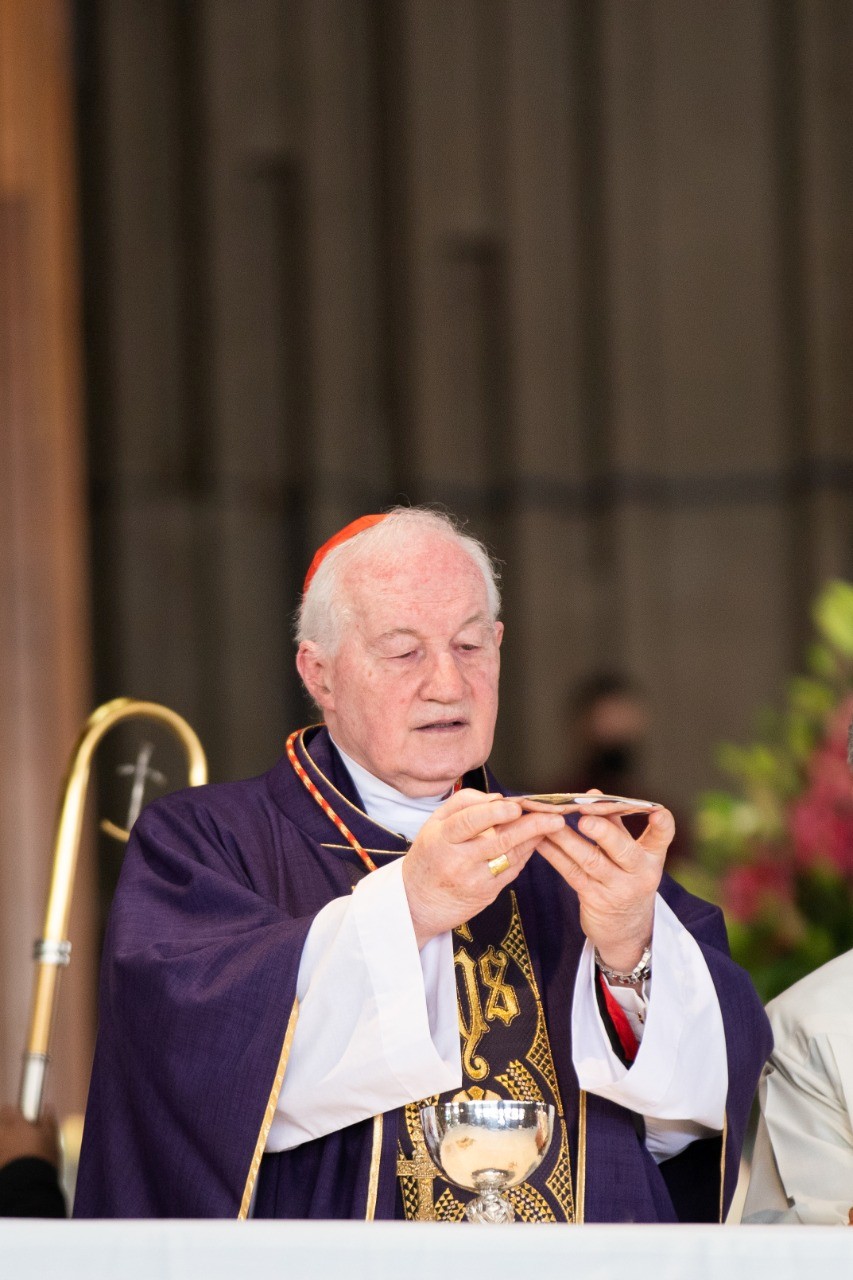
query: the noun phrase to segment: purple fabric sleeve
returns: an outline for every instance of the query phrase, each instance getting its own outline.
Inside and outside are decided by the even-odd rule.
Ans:
[[[265,815],[261,804],[248,821],[241,810],[230,816],[227,805],[205,810],[198,794],[147,808],[130,841],[107,933],[102,971],[101,1015],[75,1205],[75,1216],[236,1216],[277,1069],[293,1004],[300,955],[314,912],[292,918],[267,897],[281,873],[275,854],[282,832],[272,823],[264,836],[270,857],[258,859],[251,875],[242,855],[247,848],[258,849]]]

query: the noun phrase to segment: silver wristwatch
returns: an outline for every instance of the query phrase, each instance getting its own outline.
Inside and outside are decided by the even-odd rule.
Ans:
[[[651,951],[650,946],[646,946],[638,962],[630,972],[619,972],[605,966],[596,947],[594,952],[596,966],[608,981],[618,985],[633,986],[648,979],[651,974]]]

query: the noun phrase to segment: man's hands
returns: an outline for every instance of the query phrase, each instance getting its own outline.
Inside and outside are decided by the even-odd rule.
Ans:
[[[661,808],[651,815],[647,826],[638,840],[634,840],[618,817],[580,816],[579,828],[593,845],[566,824],[539,843],[539,851],[576,892],[580,901],[582,929],[598,950],[604,965],[619,972],[630,972],[639,961],[652,936],[655,898],[662,874],[666,852],[675,832],[674,820],[670,812]]]
[[[38,1157],[58,1167],[60,1155],[57,1123],[52,1113],[46,1113],[38,1122],[32,1123],[25,1119],[17,1108],[4,1104],[0,1109],[0,1168],[16,1159],[24,1157]]]
[[[655,899],[667,850],[676,829],[672,815],[665,809],[654,811],[643,834],[635,842],[618,817],[580,816],[579,828],[589,839],[583,839],[557,814],[524,812],[516,800],[465,788],[443,803],[425,824],[403,862],[403,878],[418,945],[469,920],[487,906],[516,878],[536,848],[579,895],[582,927],[608,967],[626,973],[637,964],[652,935]],[[503,853],[509,861],[508,869],[493,876],[488,864]]]
[[[560,814],[524,813],[518,801],[465,788],[441,805],[423,826],[403,862],[403,879],[419,949],[430,939],[467,921],[488,906],[503,888],[515,879],[533,852],[549,836],[556,837],[565,824]],[[508,858],[509,868],[494,876],[487,863],[503,854]]]

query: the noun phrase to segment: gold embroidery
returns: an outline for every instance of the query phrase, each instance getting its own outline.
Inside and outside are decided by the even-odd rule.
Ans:
[[[528,1061],[543,1076],[554,1098],[559,1117],[564,1115],[541,999],[531,962],[517,903],[516,893],[512,891],[512,914],[510,926],[501,945],[523,972],[532,990],[537,1010],[537,1025],[533,1043],[527,1055]]]
[[[459,1025],[463,1043],[462,1063],[464,1072],[473,1080],[483,1080],[489,1075],[489,1065],[485,1058],[475,1055],[478,1045],[489,1029],[482,1010],[475,963],[467,952],[462,947],[454,955],[454,963],[462,972],[468,1005],[468,1014],[467,1025],[460,995],[458,1002]]]
[[[454,1101],[493,1095],[492,1081],[503,1097],[553,1101],[557,1112],[554,1139],[555,1150],[546,1157],[547,1179],[534,1185],[528,1182],[509,1191],[519,1221],[582,1221],[585,1172],[586,1121],[585,1094],[580,1095],[577,1195],[573,1191],[573,1171],[568,1132],[539,991],[515,895],[511,891],[509,922],[500,948],[490,945],[481,952],[468,924],[454,931],[475,947],[458,946],[453,960],[458,967],[459,1018],[466,1086],[452,1097]],[[464,1216],[465,1202],[458,1199],[434,1168],[425,1167],[428,1156],[420,1124],[418,1104],[410,1104],[404,1111],[409,1143],[401,1146],[398,1162],[405,1217],[422,1221],[458,1221]],[[515,1058],[489,1081],[489,1062],[476,1050],[494,1022],[507,1024],[522,1011],[520,991],[525,990],[524,1000],[532,999],[532,1043],[524,1058]],[[511,960],[526,981],[526,988],[507,983]]]
[[[468,923],[464,923],[458,927],[453,931],[460,937],[469,942],[473,942],[473,937]]]
[[[479,961],[479,968],[483,983],[489,993],[485,1014],[486,1021],[493,1021],[497,1018],[505,1025],[509,1025],[520,1012],[518,999],[512,986],[503,981],[509,961],[506,951],[496,951],[491,945]]]
[[[559,1155],[550,1176],[545,1184],[563,1210],[568,1221],[574,1221],[574,1204],[571,1174],[571,1159],[566,1124],[562,1117],[557,1117],[555,1124],[555,1140],[559,1137]],[[543,1093],[534,1077],[525,1064],[517,1060],[512,1060],[506,1073],[497,1076],[497,1081],[503,1085],[510,1097],[516,1100],[544,1101]],[[551,1218],[538,1220],[555,1220],[552,1214]]]
[[[535,986],[535,979],[518,910],[516,894],[511,891],[512,907],[511,923],[507,933],[501,944],[522,972],[529,985]]]
[[[546,1185],[556,1200],[564,1209],[569,1221],[575,1221],[575,1209],[572,1185],[571,1170],[571,1159],[566,1125],[562,1118],[558,1118],[555,1124],[559,1127],[560,1145],[560,1151],[552,1173],[546,1181]]]
[[[512,912],[510,925],[502,946],[526,977],[534,997],[537,1015],[534,1039],[526,1059],[543,1078],[552,1094],[557,1112],[555,1124],[559,1136],[560,1148],[557,1160],[546,1184],[569,1222],[576,1221],[576,1209],[572,1186],[571,1157],[562,1103],[541,1000],[519,912],[516,894],[512,891]],[[543,1094],[526,1064],[513,1059],[506,1073],[498,1078],[512,1096],[539,1099]],[[584,1147],[580,1145],[581,1159],[585,1156]]]
[[[542,1091],[529,1069],[520,1060],[513,1060],[509,1065],[508,1070],[496,1077],[497,1081],[503,1085],[510,1098],[519,1101],[544,1101],[544,1096]]]
[[[457,1222],[462,1221],[465,1215],[465,1204],[455,1198],[449,1188],[445,1187],[435,1204],[435,1211],[434,1216],[435,1220],[445,1222]]]
[[[398,1142],[398,1153],[397,1172],[400,1182],[405,1219],[409,1220],[428,1221],[435,1220],[434,1196],[433,1183],[440,1175],[428,1156],[422,1128],[419,1109],[421,1105],[434,1105],[438,1100],[437,1094],[418,1103],[409,1103],[404,1109],[404,1120],[413,1155],[412,1160],[407,1160],[402,1144]],[[424,1158],[429,1163],[429,1173],[423,1163]]]
[[[511,1202],[518,1218],[524,1222],[556,1222],[556,1217],[545,1198],[530,1183],[526,1182],[507,1190],[506,1195]]]
[[[479,1086],[474,1085],[469,1088],[458,1091],[450,1100],[454,1103],[460,1103],[472,1101],[487,1100],[500,1101],[500,1095],[490,1090],[485,1090]]]
[[[378,1189],[384,1122],[382,1114],[374,1116],[373,1139],[369,1176],[365,1220],[374,1221]]]
[[[413,1141],[413,1157],[408,1159],[400,1152],[397,1163],[397,1175],[401,1180],[406,1218],[420,1221],[433,1221],[435,1217],[433,1202],[433,1184],[438,1176],[438,1172],[428,1153],[424,1139],[422,1135]]]
[[[576,1198],[575,1221],[580,1224],[585,1222],[585,1187],[586,1165],[586,1136],[587,1128],[586,1091],[580,1090],[579,1097],[578,1144],[578,1165],[576,1187]]]
[[[290,1053],[298,1017],[298,1001],[294,1001],[285,1033],[282,1050],[258,1138],[250,1165],[237,1218],[244,1221],[248,1216],[258,1172],[274,1116]]]
[[[726,1157],[728,1133],[728,1118],[726,1111],[724,1115],[722,1134],[720,1168],[719,1222],[724,1222],[725,1192],[725,1179]]]

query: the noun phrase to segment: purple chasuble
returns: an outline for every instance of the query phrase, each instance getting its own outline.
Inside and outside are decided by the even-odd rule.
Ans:
[[[237,1217],[255,1188],[255,1217],[392,1218],[403,1213],[397,1178],[398,1137],[405,1118],[399,1110],[262,1159],[263,1137],[286,1060],[300,956],[313,917],[328,901],[349,893],[366,869],[284,758],[261,778],[185,790],[147,806],[132,832],[109,921],[102,964],[99,1025],[74,1210],[77,1217]],[[700,945],[719,995],[727,1041],[729,1080],[724,1190],[720,1196],[721,1139],[694,1142],[683,1154],[657,1166],[643,1144],[641,1117],[589,1094],[585,1106],[586,1151],[578,1150],[580,1103],[570,1044],[573,986],[584,941],[575,894],[544,860],[534,856],[513,886],[544,1011],[575,1176],[584,1167],[583,1196],[575,1211],[586,1221],[716,1221],[733,1194],[748,1108],[772,1039],[763,1009],[747,975],[729,959],[721,913],[665,877],[659,892]],[[352,781],[323,728],[304,731],[296,750],[311,779],[378,865],[407,850],[407,842],[366,817]],[[464,785],[499,790],[482,768],[466,776]]]

